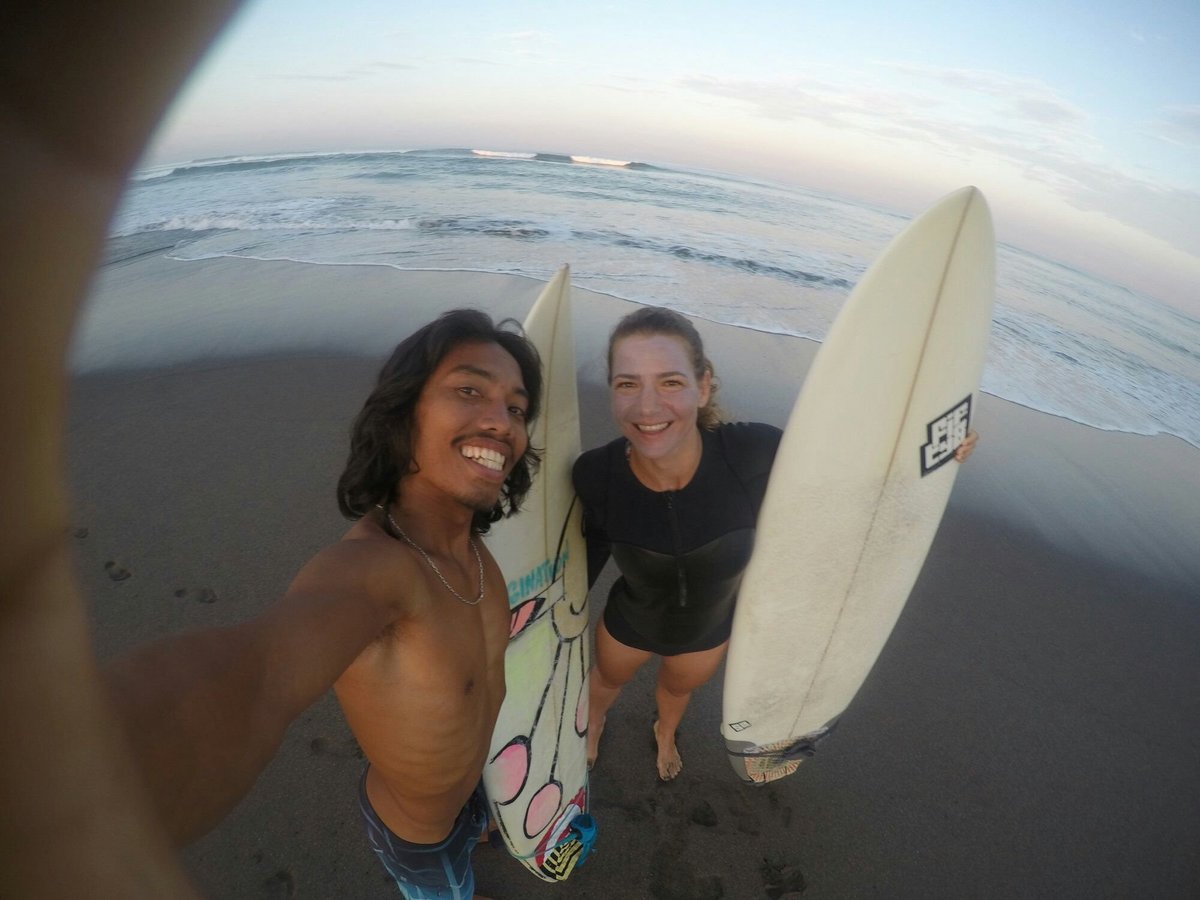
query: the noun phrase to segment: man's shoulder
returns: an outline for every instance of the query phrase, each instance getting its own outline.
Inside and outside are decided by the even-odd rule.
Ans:
[[[410,553],[398,552],[393,539],[377,529],[363,528],[360,522],[340,540],[323,548],[306,563],[293,582],[292,589],[344,596],[349,600],[364,600],[395,608],[399,616],[416,598],[417,592],[403,589],[421,583],[415,562]]]

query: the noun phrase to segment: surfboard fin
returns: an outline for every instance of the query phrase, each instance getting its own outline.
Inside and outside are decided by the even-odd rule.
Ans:
[[[578,866],[582,865],[590,852],[596,836],[597,826],[592,816],[585,813],[576,816],[571,822],[568,834],[556,845],[548,851],[541,866],[542,872],[554,880],[559,881],[566,880]]]
[[[753,745],[726,739],[726,748],[731,764],[739,778],[749,783],[763,785],[780,779],[795,772],[803,761],[815,755],[818,744],[836,728],[840,718],[836,717],[824,726],[799,738],[766,745]]]

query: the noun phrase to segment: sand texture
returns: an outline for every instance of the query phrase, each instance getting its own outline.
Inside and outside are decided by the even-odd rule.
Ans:
[[[543,885],[497,849],[481,848],[475,856],[479,891],[506,900],[559,897],[688,900],[772,897],[1197,897],[1200,887],[1200,451],[1175,438],[1105,433],[985,395],[976,417],[982,445],[963,470],[933,549],[891,640],[836,733],[791,778],[756,790],[736,781],[719,734],[721,674],[695,694],[679,735],[684,773],[670,785],[656,782],[651,731],[653,667],[644,669],[610,711],[592,786],[599,835],[593,855],[565,886]],[[100,299],[230,292],[315,304],[330,296],[390,298],[395,311],[375,344],[356,353],[314,335],[300,346],[255,353],[249,343],[186,362],[80,374],[73,382],[69,443],[78,565],[102,659],[155,636],[252,617],[283,592],[301,564],[345,530],[333,493],[346,454],[348,429],[388,348],[440,310],[468,304],[520,319],[542,286],[525,278],[232,260],[177,262],[152,253],[110,264],[96,283]],[[330,694],[295,721],[277,757],[233,815],[182,855],[198,886],[214,898],[382,898],[398,896],[365,843],[355,802],[362,757]],[[700,322],[722,383],[721,400],[736,419],[783,423],[817,345],[810,341]],[[611,438],[602,354],[608,328],[634,305],[577,289],[574,310],[585,448]],[[123,339],[135,346],[177,326],[150,316],[146,335],[125,327]],[[594,617],[613,573],[610,568],[593,594]]]

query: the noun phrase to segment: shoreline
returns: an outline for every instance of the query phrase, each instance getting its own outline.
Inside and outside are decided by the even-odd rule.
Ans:
[[[539,883],[501,852],[482,847],[476,855],[479,890],[498,898],[623,897],[662,900],[780,895],[806,881],[808,896],[1190,896],[1200,891],[1200,771],[1193,752],[1200,735],[1200,602],[1200,478],[1200,452],[1179,441],[1102,431],[985,395],[979,410],[980,447],[962,472],[926,565],[881,658],[835,733],[795,776],[758,790],[736,783],[720,740],[720,675],[696,693],[678,738],[686,766],[678,782],[658,784],[652,770],[653,666],[640,672],[611,713],[591,791],[600,833],[594,854],[565,887]],[[100,658],[166,633],[233,622],[255,615],[281,593],[305,559],[345,532],[333,495],[350,427],[383,357],[314,350],[77,376],[72,383],[68,444],[77,566]],[[395,897],[361,833],[355,801],[361,756],[330,694],[294,722],[277,757],[233,815],[183,854],[188,869],[207,896]],[[391,305],[388,348],[442,308],[471,304],[520,320],[542,283],[517,277],[342,268],[303,280],[274,265],[206,261],[183,279],[181,267],[147,256],[103,273],[97,288],[144,300],[168,290],[181,307],[205,292],[372,295]],[[818,344],[811,341],[696,320],[724,384],[720,398],[733,418],[782,424]],[[602,355],[609,328],[633,303],[574,289],[583,446],[611,439]],[[597,616],[607,581],[602,578],[590,598]]]
[[[268,258],[222,255],[197,259],[182,259],[168,255],[182,241],[172,236],[183,235],[193,238],[200,233],[184,230],[144,232],[109,237],[105,246],[105,259],[100,271],[154,258],[161,264],[203,265],[226,260],[251,266],[259,264],[325,268],[358,268],[390,270],[399,277],[459,277],[494,279],[499,283],[512,279],[522,280],[539,285],[545,284],[549,277],[543,279],[533,275],[464,268],[403,267],[393,263],[371,262],[317,262],[284,258]],[[1160,430],[1152,433],[1098,425],[1084,421],[1067,413],[1040,408],[1029,401],[1011,399],[981,388],[979,393],[1040,413],[1105,432],[1151,437],[1164,436],[1174,437],[1200,451],[1200,443],[1170,431]],[[691,320],[722,328],[736,328],[764,335],[804,341],[820,346],[822,340],[810,336],[748,324],[723,322],[697,313],[685,312]],[[603,298],[612,302],[645,305],[640,301],[573,285],[573,291]],[[250,349],[243,354],[246,358],[264,354]],[[123,369],[118,365],[105,367],[103,371]]]

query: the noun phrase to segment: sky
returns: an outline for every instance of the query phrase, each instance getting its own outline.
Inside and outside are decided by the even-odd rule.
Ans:
[[[1200,315],[1200,4],[1197,0],[1010,0],[1002,4],[898,0],[587,3],[442,0],[417,4],[380,0],[251,0],[199,66],[157,134],[145,163],[156,164],[211,157],[306,151],[465,148],[586,155],[739,174],[813,188],[913,215],[955,188],[975,183],[989,200],[1000,240],[1067,263]]]

